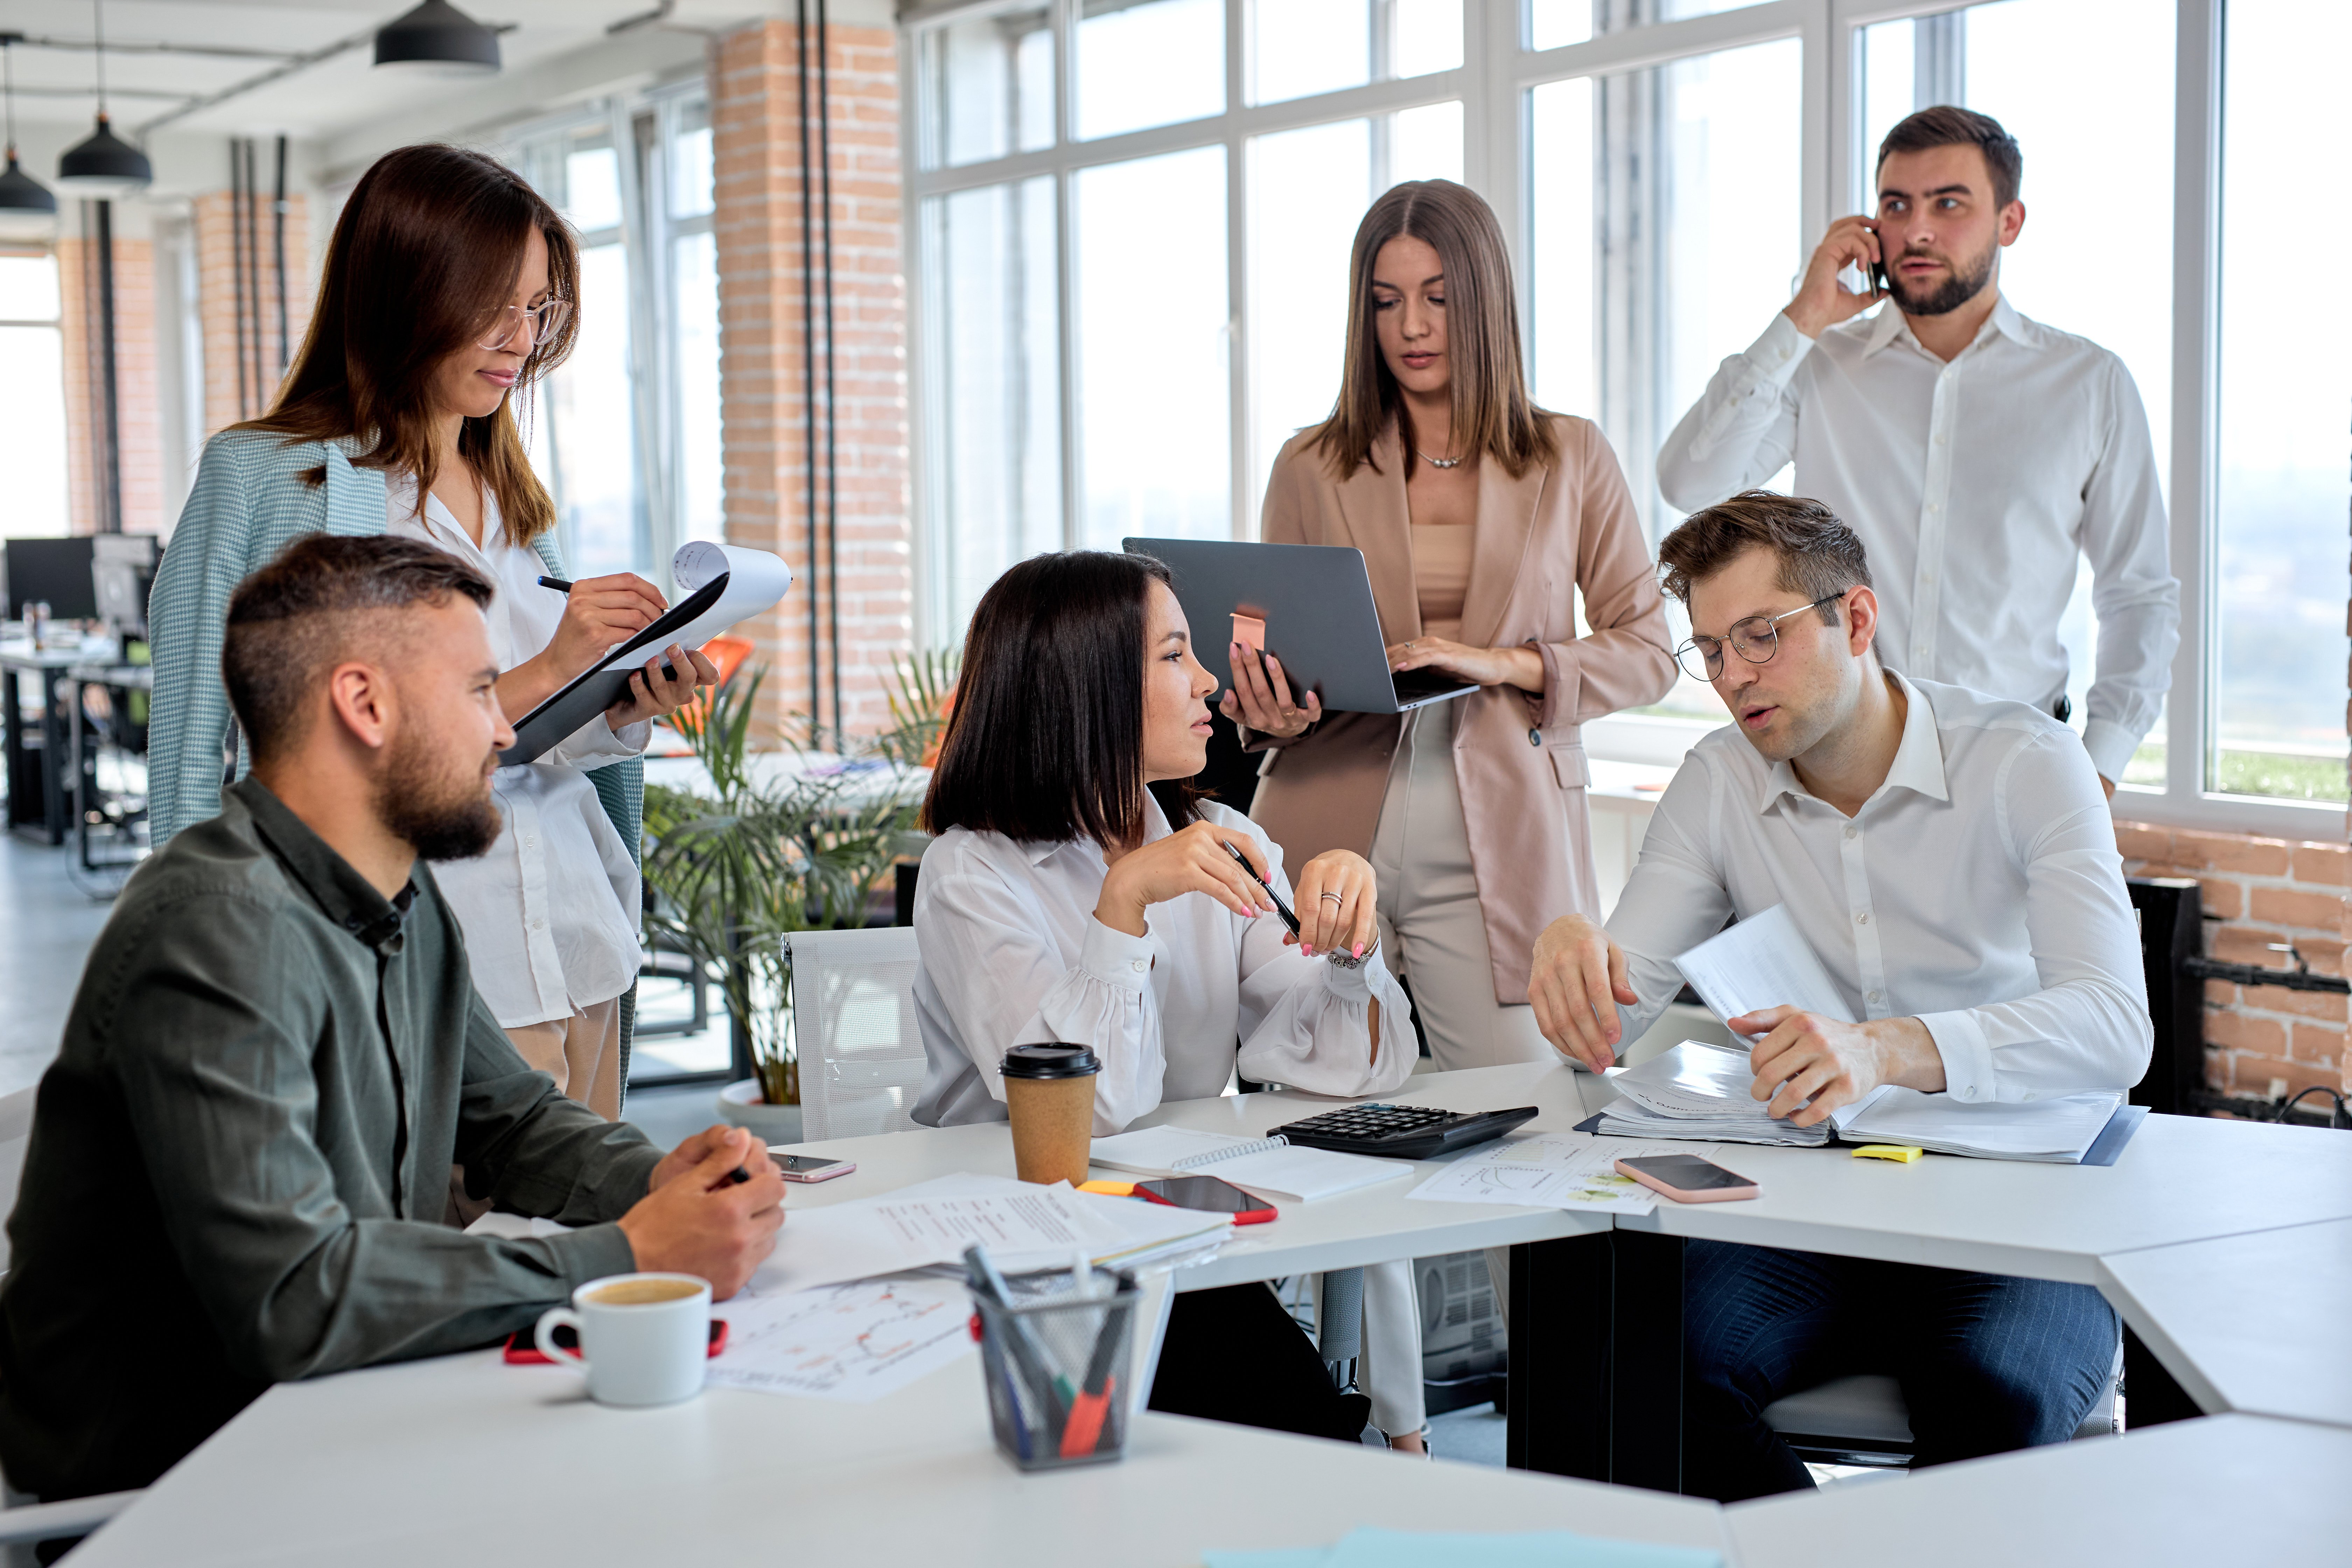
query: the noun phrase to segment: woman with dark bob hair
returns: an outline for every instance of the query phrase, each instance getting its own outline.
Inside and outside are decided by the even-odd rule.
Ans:
[[[1404,1083],[1417,1055],[1409,1004],[1377,952],[1372,868],[1353,850],[1328,850],[1300,868],[1295,899],[1303,934],[1295,942],[1227,845],[1288,896],[1280,848],[1244,816],[1198,797],[1188,784],[1205,766],[1213,678],[1193,657],[1187,623],[1161,563],[1138,555],[1078,552],[1032,558],[1010,569],[985,594],[971,624],[953,712],[924,809],[935,839],[924,856],[913,914],[921,956],[913,994],[929,1066],[915,1120],[934,1126],[1006,1119],[1000,1064],[1009,1047],[1049,1041],[1089,1046],[1100,1060],[1094,1131],[1113,1135],[1165,1100],[1216,1097],[1234,1075],[1339,1096],[1380,1095]],[[1349,1438],[1361,1432],[1368,1401],[1337,1396],[1314,1351],[1262,1285],[1178,1296],[1153,1395],[1153,1408]]]
[[[220,667],[227,605],[238,584],[305,533],[407,535],[467,561],[497,586],[486,613],[505,715],[517,720],[662,614],[667,603],[653,584],[628,572],[579,580],[566,595],[539,584],[570,576],[555,546],[556,510],[525,451],[514,405],[568,354],[578,328],[579,254],[567,224],[519,174],[483,153],[429,143],[389,152],[365,172],[344,204],[327,252],[313,316],[294,363],[265,414],[214,436],[157,575],[150,607],[154,679],[149,773],[153,844],[219,812],[225,753],[236,745]],[[638,966],[640,758],[651,724],[717,679],[708,660],[672,647],[633,677],[626,697],[533,763],[497,770],[493,784],[504,827],[487,856],[444,863],[436,875],[464,931],[478,989],[522,1056],[571,1097],[617,1118],[625,1078],[629,1010]]]

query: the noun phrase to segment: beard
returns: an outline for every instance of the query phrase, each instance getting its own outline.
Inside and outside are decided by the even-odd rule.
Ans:
[[[381,822],[427,862],[480,858],[496,842],[504,823],[479,772],[451,773],[424,736],[408,731],[398,738],[375,786],[373,805]]]
[[[1940,257],[1951,265],[1951,275],[1923,300],[1914,300],[1904,292],[1899,278],[1890,271],[1889,278],[1898,307],[1908,316],[1938,316],[1957,310],[1979,295],[1993,278],[1999,248],[1997,243],[1989,245],[1973,264],[1966,265]],[[1906,256],[1934,254],[1927,252],[1905,252]]]

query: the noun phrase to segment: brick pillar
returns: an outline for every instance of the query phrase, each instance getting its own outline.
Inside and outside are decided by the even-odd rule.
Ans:
[[[770,21],[733,33],[720,45],[712,83],[727,539],[779,552],[794,567],[796,584],[778,611],[744,628],[770,671],[765,721],[777,726],[810,709],[809,629],[813,614],[827,653],[824,573],[812,570],[802,293],[803,264],[797,37],[792,24]],[[900,227],[896,37],[889,28],[835,26],[828,32],[835,292],[840,646],[845,729],[868,734],[885,723],[893,668],[913,644],[905,287]]]
[[[123,530],[130,532],[155,533],[163,531],[162,450],[155,331],[153,261],[150,242],[121,238],[118,208],[113,265],[119,457]],[[95,242],[77,236],[58,241],[68,475],[69,528],[76,534],[97,531],[102,508],[100,464],[102,446],[100,371],[97,357],[98,267]],[[68,202],[65,220],[68,227],[79,227]]]
[[[289,195],[285,230],[288,294],[288,342],[282,344],[277,328],[277,284],[270,197],[263,195],[252,216],[256,255],[247,261],[257,269],[248,276],[243,402],[240,407],[235,247],[238,243],[229,191],[222,190],[199,195],[191,205],[197,248],[197,300],[204,363],[204,429],[206,436],[241,419],[259,416],[274,396],[281,368],[299,346],[310,316],[314,283],[310,274],[307,195],[297,192]],[[259,335],[260,369],[254,369],[255,331]],[[257,321],[251,298],[258,277],[259,309]]]

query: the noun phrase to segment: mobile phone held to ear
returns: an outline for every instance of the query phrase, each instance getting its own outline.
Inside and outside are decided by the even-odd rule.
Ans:
[[[1277,1217],[1277,1211],[1272,1205],[1221,1179],[1208,1176],[1188,1175],[1138,1182],[1134,1184],[1137,1196],[1169,1206],[1230,1215],[1236,1225],[1269,1222]]]
[[[1732,1201],[1758,1197],[1760,1188],[1751,1180],[1690,1154],[1618,1159],[1615,1163],[1616,1172],[1677,1202],[1693,1203]]]

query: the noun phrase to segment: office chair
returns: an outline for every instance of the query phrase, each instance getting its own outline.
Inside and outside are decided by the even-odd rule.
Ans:
[[[911,1114],[925,1079],[926,1058],[916,1020],[912,990],[918,962],[917,934],[909,926],[800,932],[791,936],[793,1026],[800,1066],[803,1138],[811,1142],[911,1130]]]
[[[1802,1459],[1811,1463],[1887,1468],[1908,1468],[1916,1450],[1898,1379],[1885,1374],[1849,1374],[1789,1394],[1764,1409],[1763,1418]],[[2103,1393],[2074,1434],[2074,1439],[2111,1435],[2116,1431],[2116,1395],[2123,1357],[2119,1338],[2113,1367]]]

